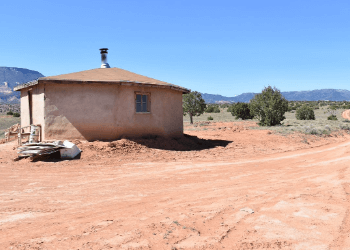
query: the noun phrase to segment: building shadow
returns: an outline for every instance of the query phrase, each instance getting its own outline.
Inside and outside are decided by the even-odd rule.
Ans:
[[[166,150],[177,151],[197,151],[214,148],[220,146],[225,147],[233,141],[225,140],[219,140],[205,139],[199,138],[195,136],[184,134],[184,136],[171,138],[167,137],[155,136],[146,136],[139,138],[126,138],[129,140],[134,142],[145,146],[149,148]]]
[[[34,157],[30,158],[32,159],[32,162],[36,162],[40,161],[47,162],[60,162],[69,160],[70,161],[75,160],[79,160],[81,157],[81,152],[75,157],[72,159],[62,159],[59,151],[53,153],[45,155],[38,155]]]

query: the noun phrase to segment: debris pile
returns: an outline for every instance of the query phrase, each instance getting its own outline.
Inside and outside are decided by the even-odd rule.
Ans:
[[[19,125],[18,123],[13,125],[7,130],[14,133],[18,133],[19,127],[20,129],[20,123]]]
[[[11,140],[11,137],[17,138],[17,133],[18,133],[20,128],[20,124],[17,123],[17,124],[12,125],[10,128],[6,129],[4,134],[5,138],[4,140],[0,140],[0,144],[3,143],[7,142]]]
[[[18,157],[14,160],[19,160],[23,158],[27,158],[29,157],[32,161],[41,160],[49,158],[55,158],[72,159],[76,157],[81,152],[79,148],[71,142],[67,141],[61,142],[63,141],[55,141],[53,142],[45,142],[31,143],[27,143],[17,148]]]

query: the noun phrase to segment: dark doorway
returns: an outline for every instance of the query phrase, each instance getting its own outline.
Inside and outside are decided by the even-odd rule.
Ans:
[[[32,92],[30,91],[28,91],[28,95],[29,107],[29,119],[30,125],[33,124],[33,114],[32,99]]]

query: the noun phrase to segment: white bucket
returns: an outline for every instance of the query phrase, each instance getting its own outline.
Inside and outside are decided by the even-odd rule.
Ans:
[[[40,126],[39,128],[39,126],[31,125],[31,127],[29,139],[29,143],[35,143],[39,141]]]
[[[76,145],[66,140],[66,141],[63,142],[63,146],[64,144],[65,148],[60,149],[60,154],[62,159],[74,159],[81,151]]]

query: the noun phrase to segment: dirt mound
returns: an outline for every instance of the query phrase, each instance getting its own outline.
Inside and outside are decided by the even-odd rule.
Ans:
[[[160,137],[137,138],[123,139],[118,140],[109,142],[98,141],[90,142],[79,141],[77,140],[73,142],[80,148],[83,152],[92,151],[103,153],[114,154],[119,154],[138,153],[142,151],[149,151],[153,149],[157,149],[171,151],[193,151],[213,148],[219,146],[224,146],[229,145],[230,141],[223,140],[219,140],[201,139],[196,136],[186,135],[174,138]]]
[[[126,139],[116,140],[118,141],[106,142],[100,141],[88,142],[74,141],[74,142],[83,152],[88,151],[95,151],[103,153],[122,153],[122,154],[134,152],[138,152],[146,147],[139,144],[133,141]]]

